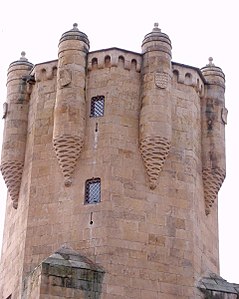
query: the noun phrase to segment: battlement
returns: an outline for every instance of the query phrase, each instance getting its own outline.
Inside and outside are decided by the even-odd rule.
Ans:
[[[141,73],[142,61],[142,54],[117,48],[109,48],[90,52],[89,51],[87,62],[87,67],[88,71],[112,67],[121,67],[126,70],[134,70]],[[204,89],[204,85],[206,81],[202,74],[200,69],[195,67],[175,62],[172,62],[172,70],[175,77],[175,82],[194,87],[202,96]],[[43,62],[35,65],[32,70],[30,74],[35,76],[36,83],[37,82],[54,79],[57,73],[57,66],[58,60]]]
[[[35,77],[36,82],[39,82],[48,80],[52,80],[57,74],[57,66],[58,60],[55,60],[51,61],[38,64],[35,65],[31,72],[31,75]]]
[[[141,71],[142,58],[141,54],[136,53],[117,48],[111,48],[107,49],[97,51],[91,52],[90,51],[88,58],[88,70],[103,69],[101,68],[110,67],[120,67],[126,70],[133,70],[139,72]]]
[[[176,82],[180,84],[184,84],[185,85],[194,87],[201,97],[204,95],[204,86],[206,82],[206,81],[201,72],[200,69],[186,65],[174,62],[173,61],[172,66],[173,74]]]

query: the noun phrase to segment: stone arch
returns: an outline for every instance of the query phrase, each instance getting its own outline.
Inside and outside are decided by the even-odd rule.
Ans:
[[[132,59],[131,62],[131,69],[136,71],[137,67],[137,63],[136,59]]]
[[[40,79],[41,81],[45,81],[47,78],[47,72],[45,68],[42,68],[40,71]]]
[[[125,64],[125,60],[124,56],[120,55],[118,58],[118,66],[124,68]]]
[[[97,69],[98,67],[98,60],[95,56],[93,59],[92,57],[91,63],[92,65],[92,69]]]
[[[106,57],[105,55],[104,62],[105,67],[111,67],[111,58],[108,54]]]
[[[174,82],[178,82],[179,75],[179,71],[177,70],[173,70],[173,80]]]
[[[186,73],[185,76],[185,84],[188,85],[192,85],[192,74],[190,73]]]
[[[53,78],[54,77],[58,76],[57,75],[57,66],[54,66],[52,69]]]

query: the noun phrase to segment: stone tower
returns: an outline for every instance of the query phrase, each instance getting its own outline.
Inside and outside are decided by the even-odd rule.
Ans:
[[[24,52],[19,60],[10,64],[7,82],[7,98],[3,116],[5,123],[1,162],[1,171],[8,189],[8,193],[0,275],[0,298],[5,299],[57,299],[70,298],[121,299],[125,298],[150,299],[166,299],[219,298],[207,296],[223,296],[226,286],[229,298],[237,298],[237,286],[228,283],[219,277],[217,199],[217,195],[225,176],[225,143],[224,132],[227,112],[224,101],[225,79],[222,70],[214,65],[212,59],[201,69],[171,61],[171,42],[168,36],[160,30],[156,24],[151,33],[146,35],[142,44],[142,54],[117,48],[113,48],[89,52],[89,39],[74,23],[73,29],[64,33],[59,41],[58,60],[32,65],[26,58]]]

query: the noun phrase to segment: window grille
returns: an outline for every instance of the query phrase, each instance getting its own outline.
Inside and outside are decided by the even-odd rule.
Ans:
[[[104,107],[105,97],[103,96],[95,96],[97,97],[92,97],[91,102],[90,117],[100,117],[104,115]]]
[[[100,178],[91,178],[93,179],[88,179],[85,184],[85,204],[92,204],[100,202],[101,198],[101,182]]]

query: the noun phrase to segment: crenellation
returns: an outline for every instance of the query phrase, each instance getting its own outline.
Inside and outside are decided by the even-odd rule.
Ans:
[[[47,80],[52,80],[55,76],[56,78],[57,70],[57,60],[56,60],[48,62],[35,65],[31,73],[31,75],[35,77],[36,82],[46,81]]]
[[[126,70],[135,70],[138,72],[142,71],[141,70],[141,55],[136,53],[130,52],[117,48],[111,48],[99,51],[89,52],[88,59],[88,70],[90,71],[98,69],[103,69],[109,67],[121,67]]]
[[[198,92],[200,96],[201,97],[202,97],[204,93],[204,88],[205,80],[202,76],[200,69],[184,65],[183,65],[173,62],[172,65],[174,77],[174,81],[180,84],[182,84],[194,87],[197,93]]]

